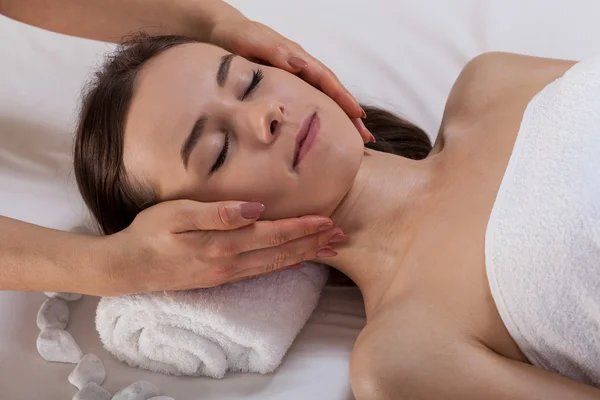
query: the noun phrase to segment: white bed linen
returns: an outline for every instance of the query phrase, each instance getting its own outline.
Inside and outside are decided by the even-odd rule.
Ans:
[[[489,50],[515,51],[540,56],[581,59],[600,52],[599,2],[588,0],[456,0],[449,1],[389,0],[354,1],[340,0],[306,0],[294,2],[275,0],[230,0],[250,17],[262,21],[299,43],[334,70],[340,78],[361,100],[381,105],[405,115],[435,136],[447,94],[462,66],[473,56]],[[84,208],[74,188],[70,156],[72,123],[82,83],[109,45],[49,33],[0,17],[0,214],[58,229],[69,229],[86,223]],[[351,399],[347,365],[353,342],[364,322],[359,293],[355,290],[329,289],[315,314],[294,344],[280,369],[270,376],[232,374],[220,381],[203,378],[175,378],[133,369],[121,364],[101,349],[92,321],[96,298],[87,298],[71,307],[72,321],[68,329],[86,352],[95,352],[104,362],[108,371],[105,387],[113,393],[137,379],[147,379],[157,384],[163,393],[179,400],[198,399]],[[36,313],[44,297],[37,293],[0,292],[0,386],[3,400],[70,399],[76,390],[66,380],[74,365],[46,363],[38,355],[34,344],[38,331],[35,322]]]

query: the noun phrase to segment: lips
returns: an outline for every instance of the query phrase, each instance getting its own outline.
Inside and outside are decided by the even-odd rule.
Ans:
[[[300,162],[309,151],[315,141],[320,129],[320,119],[316,112],[305,119],[296,137],[296,145],[292,167],[295,169]]]

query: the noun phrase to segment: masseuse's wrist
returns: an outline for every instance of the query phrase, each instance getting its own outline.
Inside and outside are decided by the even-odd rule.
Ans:
[[[82,278],[88,282],[85,287],[89,294],[100,296],[113,296],[126,293],[128,287],[135,283],[126,281],[127,276],[126,271],[131,268],[132,260],[132,254],[136,249],[126,244],[126,240],[121,232],[111,235],[94,237],[93,242],[88,246],[89,252],[84,256],[88,261],[88,267],[82,273]]]
[[[71,236],[64,244],[61,255],[56,258],[54,272],[46,275],[59,278],[59,282],[54,282],[55,289],[49,288],[41,289],[45,291],[67,292],[98,296],[104,296],[111,295],[117,292],[117,288],[120,284],[116,272],[123,263],[124,253],[115,235],[103,236],[98,236],[70,233],[66,233]]]
[[[104,295],[110,292],[111,280],[110,267],[112,259],[118,259],[115,254],[111,241],[105,236],[96,236],[70,233],[71,236],[64,249],[65,254],[59,257],[57,261],[57,269],[55,276],[63,278],[56,289],[51,291],[79,293],[99,296]]]

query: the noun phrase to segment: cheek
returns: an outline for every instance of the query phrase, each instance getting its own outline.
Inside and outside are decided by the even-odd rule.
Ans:
[[[263,217],[272,218],[274,211],[280,216],[282,206],[287,203],[286,199],[288,194],[294,190],[292,178],[287,170],[281,168],[277,168],[267,159],[261,161],[259,157],[255,157],[247,162],[241,162],[229,170],[220,180],[219,187],[212,192],[222,200],[225,199],[232,200],[262,202],[266,207]]]
[[[267,210],[272,209],[274,204],[283,203],[282,199],[286,192],[290,191],[289,183],[283,173],[269,168],[264,168],[254,161],[251,168],[247,166],[233,166],[222,173],[208,184],[204,185],[199,185],[193,182],[183,191],[176,194],[175,198],[184,198],[204,202],[233,201],[260,202],[266,205]]]
[[[312,106],[326,102],[329,97],[300,78],[281,69],[272,68],[268,73],[264,87],[266,92],[286,104],[292,106]]]

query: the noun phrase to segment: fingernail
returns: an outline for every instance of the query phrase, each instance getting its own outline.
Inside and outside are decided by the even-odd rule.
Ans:
[[[364,109],[361,108],[362,113],[361,118],[364,119],[367,117],[366,112],[365,113]]]
[[[358,130],[362,129],[363,131],[368,133],[370,137],[370,142],[375,143],[375,139],[371,132],[367,129],[362,119],[356,119],[357,123],[359,126]]]
[[[343,242],[349,239],[346,235],[342,234],[335,234],[329,239],[329,243],[336,243]]]
[[[333,227],[333,223],[332,222],[328,222],[319,226],[318,229],[319,232],[325,231],[331,229]]]
[[[308,64],[302,59],[298,57],[294,56],[295,57],[291,57],[288,61],[288,64],[294,68],[300,68],[300,69],[308,67]]]
[[[245,203],[240,205],[241,214],[243,218],[248,219],[254,219],[260,216],[261,212],[266,208],[263,204],[255,202],[250,202],[252,203]]]
[[[338,255],[338,253],[333,250],[329,248],[322,248],[316,253],[317,257],[332,257]]]

